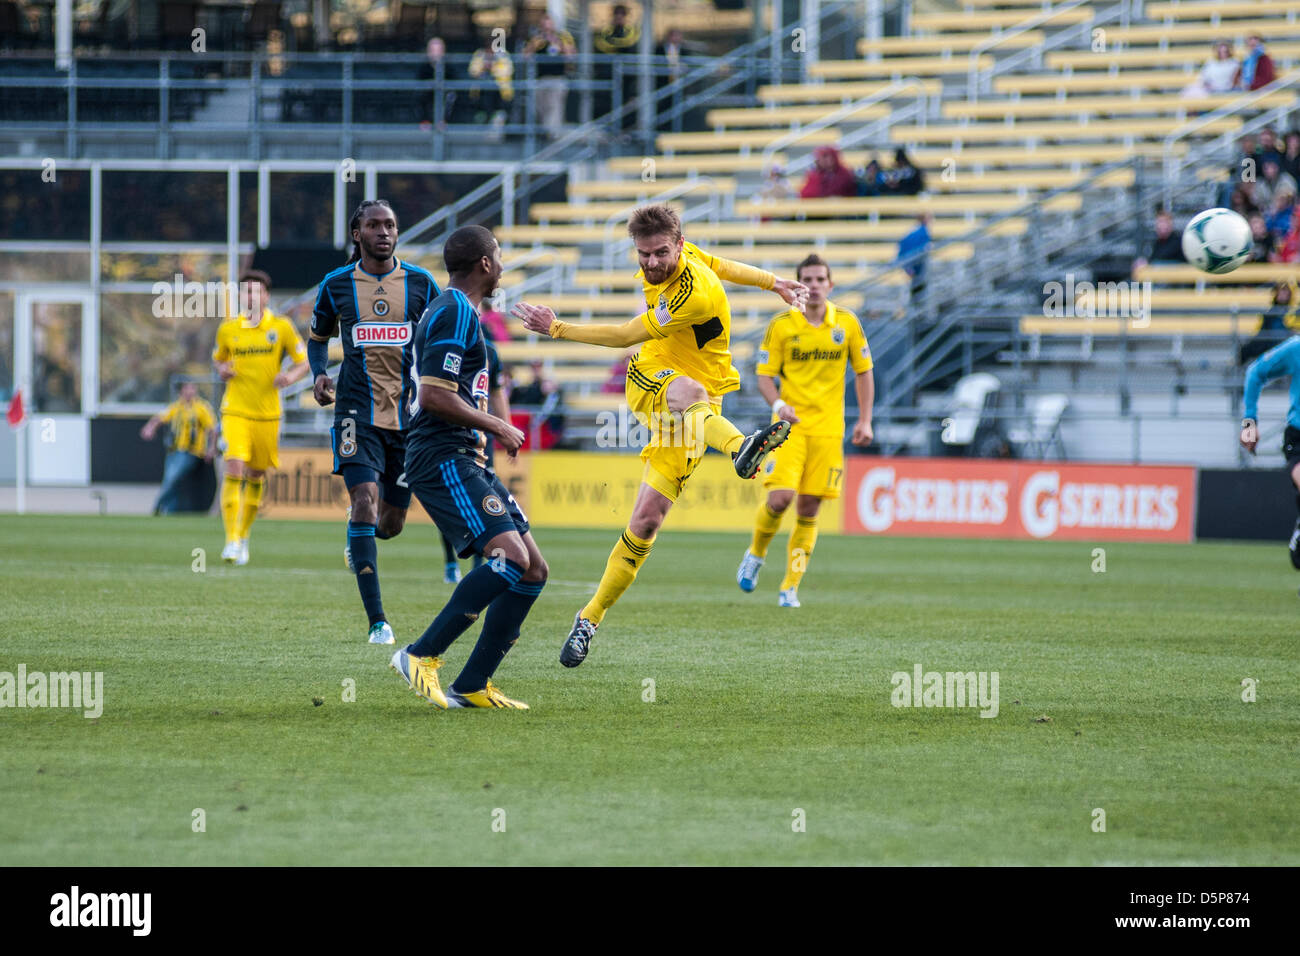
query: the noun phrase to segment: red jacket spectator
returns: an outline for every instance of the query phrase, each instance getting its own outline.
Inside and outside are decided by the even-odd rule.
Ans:
[[[1248,53],[1242,60],[1234,82],[1235,88],[1254,91],[1276,80],[1276,71],[1272,60],[1265,51],[1262,38],[1257,35],[1252,35],[1247,38]]]
[[[824,145],[817,148],[814,152],[815,165],[809,172],[800,193],[801,198],[848,197],[857,195],[856,180],[852,171],[843,164],[839,152],[835,147]]]

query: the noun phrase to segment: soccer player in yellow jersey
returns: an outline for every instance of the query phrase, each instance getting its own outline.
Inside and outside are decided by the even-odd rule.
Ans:
[[[739,374],[732,365],[729,347],[731,316],[721,279],[774,291],[790,304],[803,305],[806,287],[755,268],[706,254],[683,238],[679,216],[668,206],[652,205],[635,210],[627,226],[637,251],[647,310],[625,324],[571,324],[559,321],[550,309],[521,302],[513,310],[529,330],[564,339],[623,349],[642,344],[628,366],[625,389],[629,409],[650,429],[651,439],[640,454],[645,463],[642,481],[627,529],[615,545],[595,595],[578,613],[561,653],[561,664],[576,668],[585,658],[598,624],[636,577],[670,508],[708,447],[730,454],[739,478],[754,478],[766,455],[786,440],[791,425],[782,418],[746,436],[721,414],[722,396],[739,388]]]
[[[845,424],[844,380],[846,364],[853,368],[859,417],[851,435],[852,444],[866,447],[873,438],[871,419],[874,396],[873,361],[857,316],[827,300],[833,286],[829,265],[814,253],[800,262],[795,275],[809,289],[807,307],[780,312],[769,322],[759,354],[757,373],[760,393],[772,405],[773,419],[795,424],[791,437],[771,462],[763,484],[769,495],[757,513],[753,541],[738,570],[737,580],[742,591],[753,592],[769,545],[792,501],[796,504],[796,527],[790,536],[787,569],[779,591],[779,606],[800,607],[797,591],[817,539],[817,516],[823,500],[839,498],[843,480],[843,440]]]
[[[169,424],[172,438],[165,462],[163,482],[154,509],[154,515],[164,515],[179,511],[182,484],[206,462],[212,463],[215,452],[216,420],[212,407],[198,395],[198,390],[195,382],[186,382],[181,386],[179,398],[160,413],[150,418],[139,434],[144,440],[151,441],[161,424]]]
[[[248,563],[248,535],[263,495],[265,470],[278,466],[278,440],[282,408],[279,390],[303,378],[309,369],[304,342],[290,320],[267,309],[270,277],[254,269],[240,276],[240,294],[247,311],[223,322],[218,329],[213,357],[218,374],[227,383],[221,407],[223,436],[226,442],[225,473],[219,497],[227,541],[221,556],[224,562],[241,565]],[[293,363],[287,370],[281,371],[286,356]]]

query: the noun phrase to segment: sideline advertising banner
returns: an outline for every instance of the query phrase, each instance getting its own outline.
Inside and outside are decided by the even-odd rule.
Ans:
[[[1196,468],[1181,466],[1081,465],[1057,463],[961,459],[879,458],[856,456],[848,458],[844,506],[844,530],[850,533],[962,537],[1159,541],[1191,542],[1195,510]]]

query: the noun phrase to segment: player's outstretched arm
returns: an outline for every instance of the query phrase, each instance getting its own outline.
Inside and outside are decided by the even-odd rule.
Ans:
[[[772,273],[737,261],[711,255],[696,247],[711,269],[723,280],[738,284],[751,286],[775,292],[789,305],[801,311],[806,306],[808,291],[806,286],[799,282],[778,277]]]
[[[1300,375],[1300,337],[1294,337],[1258,357],[1247,369],[1243,391],[1244,413],[1240,443],[1253,454],[1258,440],[1258,401],[1263,385],[1272,379],[1284,375]]]
[[[521,301],[513,307],[512,314],[523,321],[525,328],[532,332],[548,335],[552,338],[616,348],[626,348],[649,340],[651,336],[640,317],[620,325],[610,324],[571,324],[558,320],[551,309]]]

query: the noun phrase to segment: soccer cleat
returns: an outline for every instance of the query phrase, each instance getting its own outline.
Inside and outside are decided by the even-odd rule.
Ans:
[[[246,565],[249,561],[249,551],[247,538],[239,540],[239,549],[235,564],[238,566]]]
[[[444,583],[455,584],[461,580],[461,574],[458,562],[454,561],[450,561],[445,564],[444,573]]]
[[[237,564],[240,554],[239,542],[236,540],[227,542],[221,553],[221,558],[226,564]]]
[[[561,650],[560,659],[562,665],[570,668],[579,666],[585,659],[598,625],[581,616],[581,608],[575,615],[575,621],[572,629]]]
[[[445,663],[440,657],[418,657],[410,655],[405,647],[396,651],[391,659],[390,664],[407,682],[412,690],[429,703],[444,709],[449,706],[447,697],[440,687],[436,671]]]
[[[1289,542],[1289,551],[1291,563],[1295,569],[1300,570],[1300,519],[1297,519],[1296,524]]]
[[[745,592],[753,592],[756,588],[758,574],[765,562],[764,558],[756,557],[748,549],[743,557],[737,573],[737,582],[741,590]]]
[[[797,596],[797,591],[793,588],[779,591],[779,606],[797,608],[801,606]]]
[[[461,694],[449,689],[446,696],[448,708],[475,708],[530,709],[526,703],[509,698],[504,694],[489,680],[483,690],[465,694]]]
[[[371,626],[368,639],[370,644],[385,645],[391,645],[395,643],[395,636],[389,624],[384,621],[380,621]]]
[[[749,479],[755,476],[768,454],[775,450],[787,440],[791,427],[790,422],[779,420],[760,429],[746,437],[733,459],[734,466],[738,476],[744,479]]]

